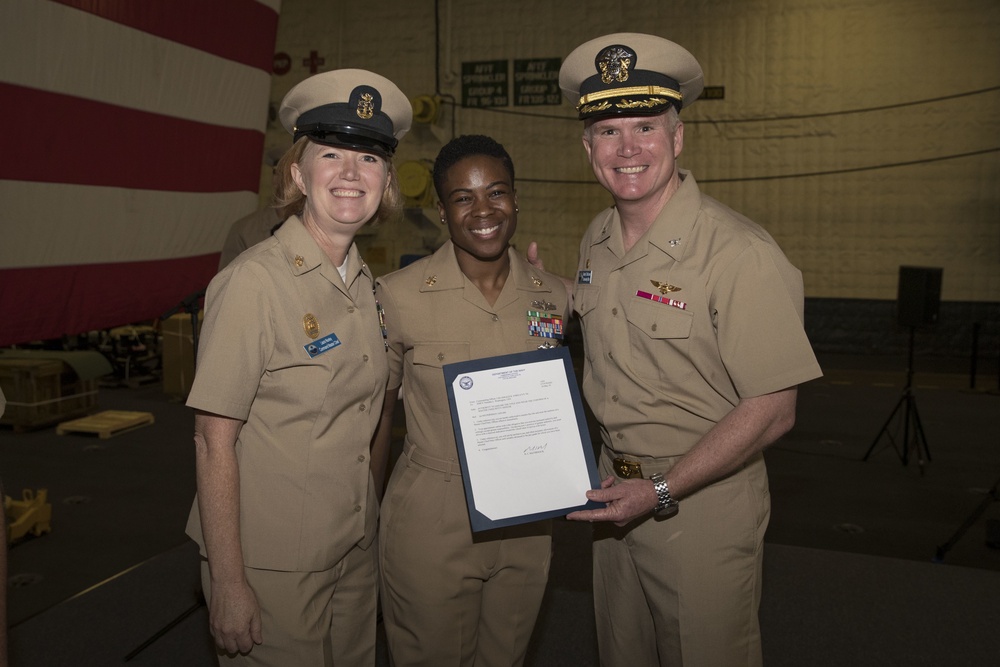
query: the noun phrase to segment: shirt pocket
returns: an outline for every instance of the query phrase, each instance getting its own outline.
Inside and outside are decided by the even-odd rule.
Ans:
[[[661,384],[676,384],[689,378],[695,370],[690,357],[693,315],[687,311],[636,297],[626,302],[626,318],[629,324],[628,328],[631,357],[631,368],[638,377]]]
[[[426,398],[424,401],[433,412],[444,413],[449,411],[442,367],[447,364],[471,360],[470,342],[435,342],[419,343],[413,345],[413,376],[405,379],[409,391],[417,392]]]
[[[598,330],[591,317],[599,301],[600,287],[595,285],[584,285],[576,284],[574,291],[574,303],[573,308],[580,317],[580,322],[585,342],[584,348],[585,358],[592,362],[595,356],[601,357],[605,346],[597,334]]]
[[[595,285],[583,285],[577,284],[574,290],[574,310],[583,318],[592,311],[597,306],[600,293],[600,287]]]

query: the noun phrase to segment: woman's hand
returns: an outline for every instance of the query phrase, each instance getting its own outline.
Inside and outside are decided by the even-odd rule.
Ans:
[[[231,584],[212,584],[209,627],[217,647],[231,654],[249,652],[255,644],[262,644],[262,638],[260,610],[254,593],[245,580]]]

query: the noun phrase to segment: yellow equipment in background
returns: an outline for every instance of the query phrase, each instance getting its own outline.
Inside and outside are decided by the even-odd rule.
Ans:
[[[3,496],[4,511],[6,516],[7,530],[6,538],[8,545],[21,538],[29,532],[36,536],[51,532],[52,505],[47,502],[47,489],[40,489],[36,492],[25,488],[22,493],[22,501],[15,501],[9,496]]]
[[[429,95],[419,95],[410,100],[413,111],[413,121],[418,124],[431,124],[437,121],[439,116],[440,102],[435,96]]]
[[[424,160],[410,160],[398,165],[397,170],[400,190],[405,198],[405,207],[410,208],[432,208],[435,204],[435,192],[433,187],[432,162]]]

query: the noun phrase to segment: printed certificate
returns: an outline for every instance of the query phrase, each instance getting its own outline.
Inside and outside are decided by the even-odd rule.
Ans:
[[[585,491],[600,487],[592,445],[568,348],[560,347],[444,365],[443,369],[464,483],[472,530],[480,531],[564,515],[576,510],[604,507],[602,503],[587,500]]]

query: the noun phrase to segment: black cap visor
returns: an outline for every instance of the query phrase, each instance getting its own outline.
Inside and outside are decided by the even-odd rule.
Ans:
[[[675,79],[659,73],[642,70],[635,70],[627,83],[607,83],[598,75],[591,76],[582,82],[580,89],[580,100],[577,108],[580,120],[620,115],[640,116],[649,115],[657,115],[666,111],[672,106],[679,112],[682,106],[682,98],[679,84]]]
[[[312,123],[305,125],[300,125],[295,128],[294,141],[304,136],[317,143],[330,146],[346,148],[375,154],[387,159],[393,156],[398,140],[368,128],[347,124]]]

